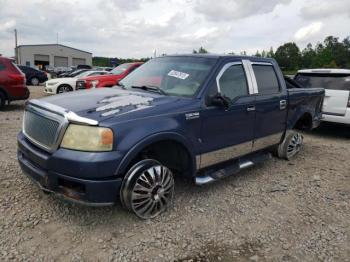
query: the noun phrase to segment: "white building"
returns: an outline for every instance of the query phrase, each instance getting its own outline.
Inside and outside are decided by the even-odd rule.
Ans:
[[[59,44],[43,44],[39,45],[18,45],[18,64],[27,66],[43,68],[47,66],[62,67],[67,67],[81,65],[92,65],[92,53],[81,50],[63,45]]]

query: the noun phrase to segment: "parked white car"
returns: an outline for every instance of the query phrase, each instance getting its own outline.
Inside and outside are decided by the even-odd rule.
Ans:
[[[350,124],[350,70],[346,69],[308,69],[306,70],[299,70],[294,79],[304,87],[321,87],[325,89],[325,96],[323,104],[322,113],[322,121],[339,123],[346,124]]]
[[[76,90],[76,82],[79,78],[84,77],[90,76],[101,75],[109,74],[109,72],[100,70],[98,71],[94,70],[90,70],[88,71],[83,71],[79,74],[75,75],[74,77],[70,77],[58,78],[52,79],[45,82],[45,87],[44,92],[48,94],[55,94],[68,92]]]

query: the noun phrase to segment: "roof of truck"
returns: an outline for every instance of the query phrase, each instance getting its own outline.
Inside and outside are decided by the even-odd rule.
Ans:
[[[319,69],[309,69],[299,70],[298,73],[306,73],[310,74],[311,73],[320,74],[324,73],[325,74],[350,74],[350,70],[348,69],[343,69],[325,68],[321,68]]]
[[[248,59],[246,58],[253,59],[259,61],[271,61],[275,59],[269,58],[265,58],[252,56],[240,55],[223,54],[205,53],[197,53],[195,54],[174,54],[163,56],[166,57],[195,57],[212,58],[216,59],[221,58],[231,58]]]

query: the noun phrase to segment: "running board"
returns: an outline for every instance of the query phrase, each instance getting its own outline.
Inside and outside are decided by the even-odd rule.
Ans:
[[[202,174],[195,177],[195,185],[202,185],[208,184],[237,173],[242,170],[248,168],[257,164],[265,161],[271,158],[271,154],[268,152],[258,152],[260,153],[255,153],[239,159],[224,165],[218,166],[214,169],[210,169],[203,172]]]

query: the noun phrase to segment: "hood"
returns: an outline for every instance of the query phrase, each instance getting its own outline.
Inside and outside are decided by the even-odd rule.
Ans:
[[[117,116],[121,120],[130,120],[130,118],[146,117],[151,115],[155,115],[164,113],[173,112],[172,108],[179,108],[183,109],[183,105],[179,105],[179,103],[186,103],[190,104],[190,99],[168,96],[164,96],[159,94],[148,92],[130,90],[126,90],[119,88],[100,88],[96,89],[85,90],[51,96],[40,99],[42,101],[53,104],[73,112],[82,117],[89,118],[100,122]]]
[[[118,80],[122,78],[122,75],[108,74],[104,75],[89,76],[80,78],[78,79],[80,80],[85,80],[89,81],[96,80],[101,80],[108,79],[106,80],[113,79]]]
[[[48,83],[63,82],[71,81],[75,81],[77,79],[70,77],[67,77],[63,78],[57,78],[51,79],[47,81]]]

